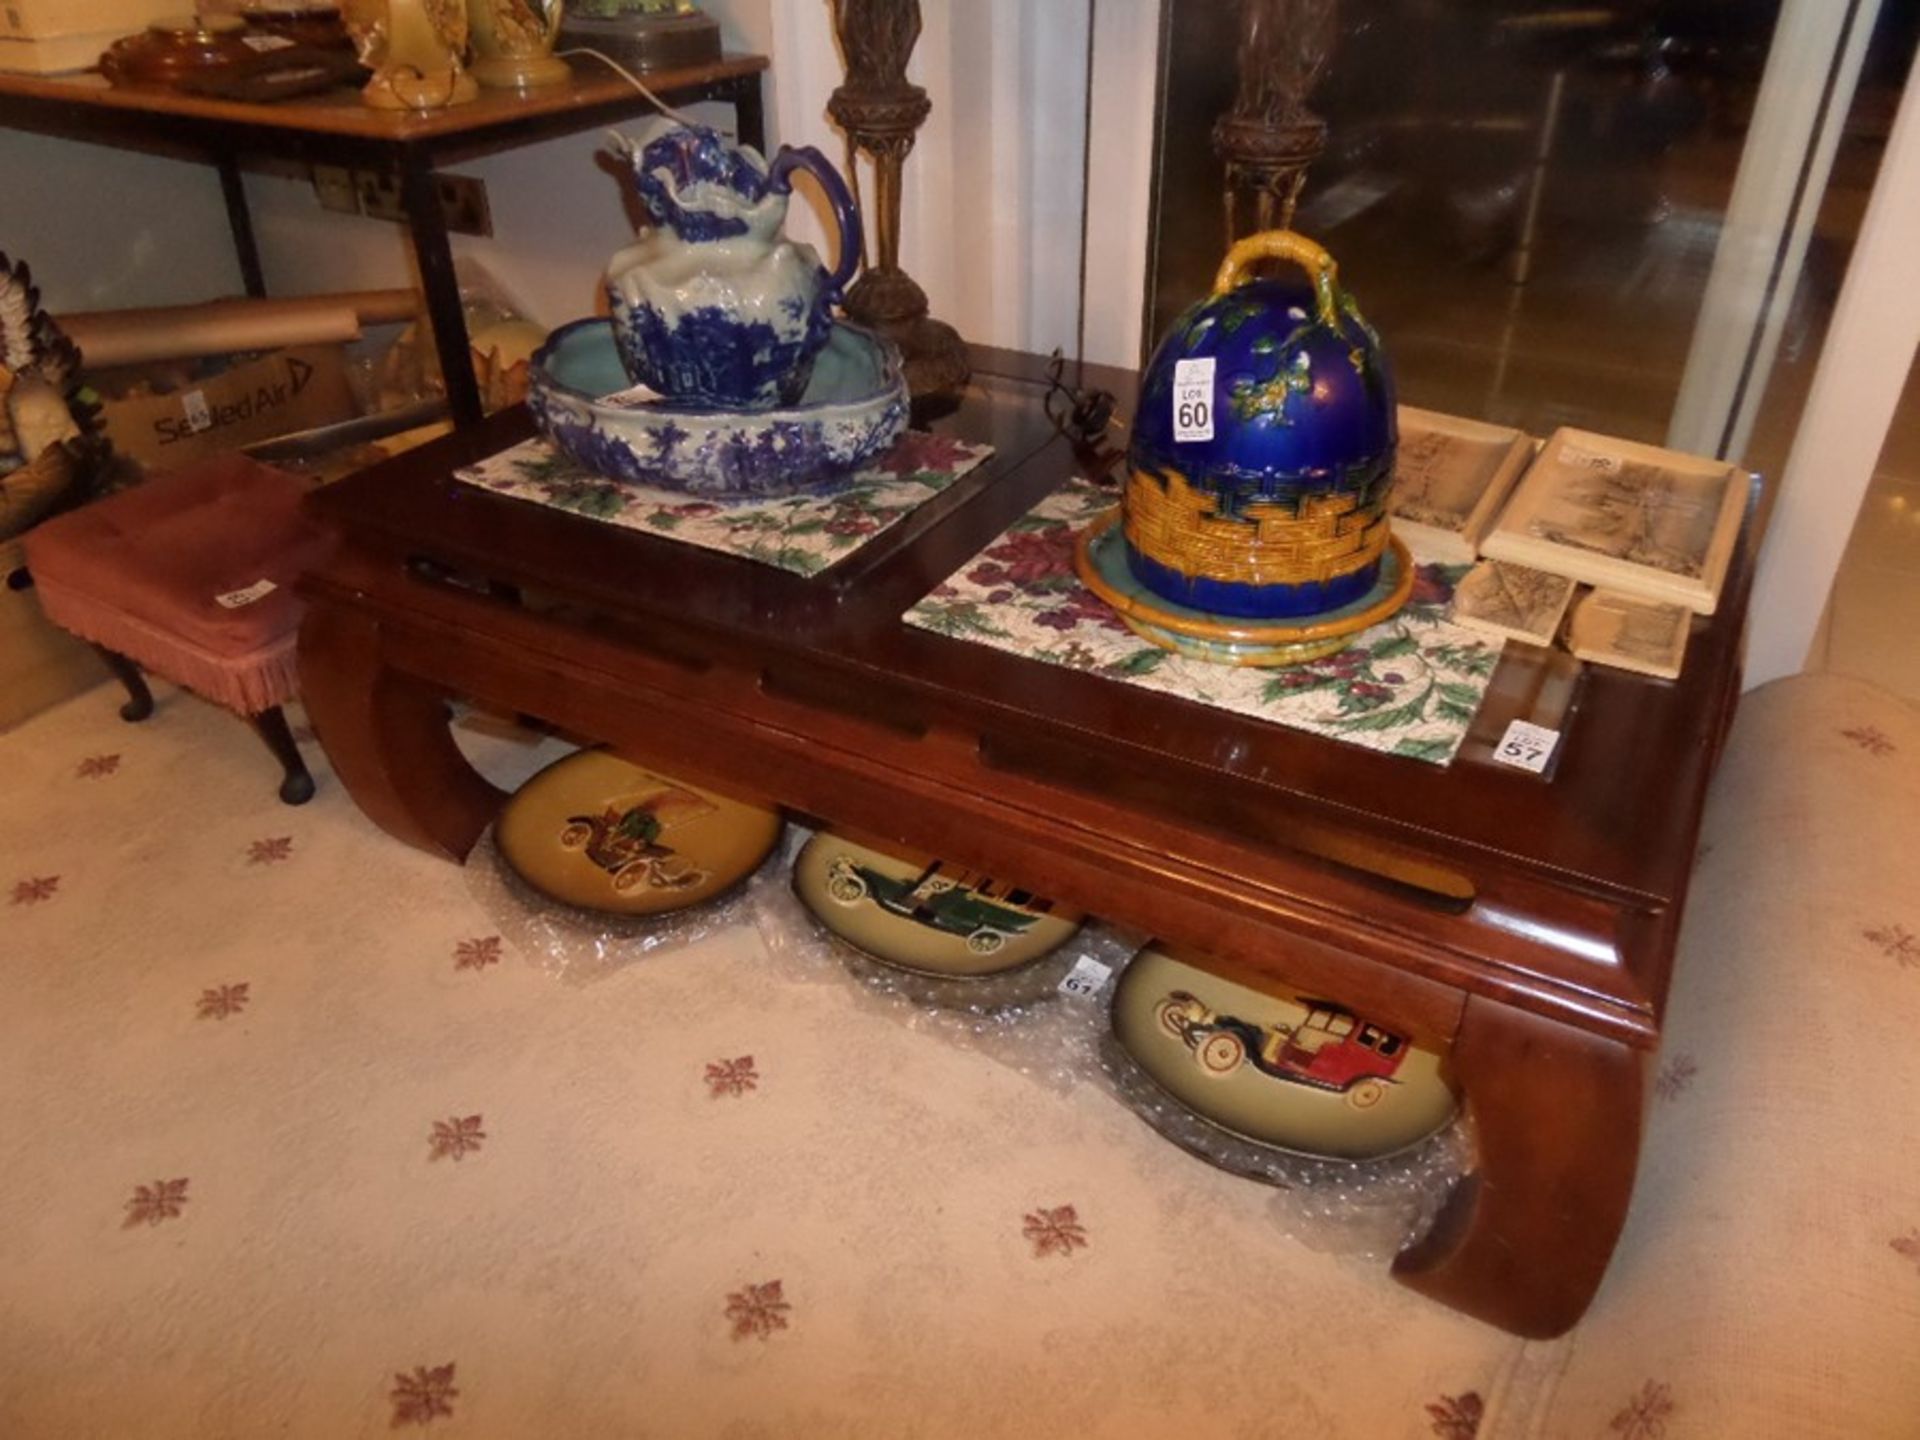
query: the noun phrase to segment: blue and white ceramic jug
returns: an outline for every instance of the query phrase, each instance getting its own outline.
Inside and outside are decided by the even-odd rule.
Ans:
[[[795,404],[806,387],[814,357],[825,344],[832,326],[830,310],[861,260],[862,235],[858,210],[837,170],[813,147],[783,147],[769,165],[753,148],[734,145],[710,127],[685,125],[662,118],[653,121],[634,138],[616,137],[653,226],[637,242],[614,255],[606,279],[616,342],[630,377],[674,400],[739,410]],[[800,168],[812,172],[822,185],[837,220],[839,261],[830,275],[811,246],[782,238],[793,173]]]

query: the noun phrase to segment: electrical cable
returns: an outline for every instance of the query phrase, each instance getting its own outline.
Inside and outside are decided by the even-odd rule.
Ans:
[[[695,123],[682,113],[666,103],[637,76],[618,61],[598,50],[590,47],[575,47],[554,52],[559,59],[574,56],[587,56],[600,60],[630,84],[663,114],[684,125],[691,125]]]

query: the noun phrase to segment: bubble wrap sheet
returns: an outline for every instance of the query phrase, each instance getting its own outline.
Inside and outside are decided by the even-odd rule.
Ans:
[[[791,861],[812,833],[792,827],[777,878],[755,886],[751,898],[754,918],[776,972],[795,982],[847,984],[871,1012],[984,1054],[1063,1092],[1095,1076],[1094,1046],[1105,1025],[1106,992],[1090,979],[1110,972],[1134,952],[1139,940],[1093,920],[1059,948],[1036,961],[998,975],[975,978],[933,976],[906,971],[880,963],[832,933],[813,916],[790,888]]]
[[[1435,1135],[1393,1155],[1360,1161],[1310,1155],[1251,1140],[1203,1118],[1158,1085],[1104,1023],[1092,1051],[1106,1090],[1168,1141],[1224,1170],[1274,1187],[1273,1214],[1282,1232],[1317,1251],[1378,1258],[1390,1257],[1427,1233],[1457,1183],[1473,1168],[1471,1127],[1463,1112]],[[1100,1008],[1103,1023],[1115,988],[1132,956],[1117,966]]]
[[[1317,1251],[1388,1258],[1427,1232],[1452,1190],[1471,1166],[1472,1150],[1467,1122],[1459,1118],[1431,1138],[1396,1154],[1367,1162],[1315,1157],[1254,1142],[1203,1119],[1160,1088],[1126,1052],[1109,1029],[1096,1045],[1099,1067],[1110,1091],[1164,1138],[1220,1168],[1276,1188],[1271,1209],[1282,1232]]]
[[[488,833],[466,866],[470,889],[506,941],[543,972],[570,983],[586,984],[659,951],[698,942],[731,926],[752,925],[762,939],[773,977],[786,983],[845,985],[868,1012],[971,1050],[1062,1092],[1090,1084],[1115,1097],[1171,1143],[1225,1170],[1274,1187],[1273,1214],[1280,1231],[1318,1251],[1387,1258],[1426,1232],[1455,1185],[1472,1166],[1471,1135],[1464,1117],[1415,1147],[1380,1160],[1355,1162],[1306,1156],[1248,1140],[1196,1115],[1160,1088],[1121,1047],[1111,1030],[1110,1007],[1118,980],[1145,937],[1096,920],[1045,958],[1000,975],[971,979],[922,975],[881,964],[835,935],[813,917],[791,889],[791,862],[811,833],[791,825],[771,856],[747,882],[707,905],[659,917],[611,917],[557,904],[531,889],[506,866]]]
[[[653,953],[690,945],[751,919],[756,890],[765,885],[784,886],[789,853],[784,836],[755,874],[728,892],[686,909],[653,916],[624,916],[584,910],[552,900],[526,883],[505,863],[490,828],[470,855],[465,870],[469,890],[505,942],[545,974],[571,984],[590,984]]]

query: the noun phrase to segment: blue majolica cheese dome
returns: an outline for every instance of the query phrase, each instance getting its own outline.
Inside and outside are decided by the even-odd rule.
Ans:
[[[1213,294],[1184,313],[1145,371],[1133,430],[1124,522],[1129,567],[1142,585],[1167,600],[1221,615],[1282,620],[1336,610],[1366,596],[1376,583],[1390,532],[1385,508],[1397,440],[1393,383],[1379,339],[1337,282],[1335,263],[1320,246],[1292,232],[1265,232],[1236,243],[1220,268]],[[1307,274],[1248,279],[1250,266],[1271,257],[1297,262]]]

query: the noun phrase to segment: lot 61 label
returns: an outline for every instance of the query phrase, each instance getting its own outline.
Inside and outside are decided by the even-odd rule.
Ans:
[[[1077,999],[1093,999],[1102,991],[1111,975],[1111,968],[1089,956],[1083,956],[1077,959],[1071,970],[1061,981],[1057,988],[1059,992]]]

